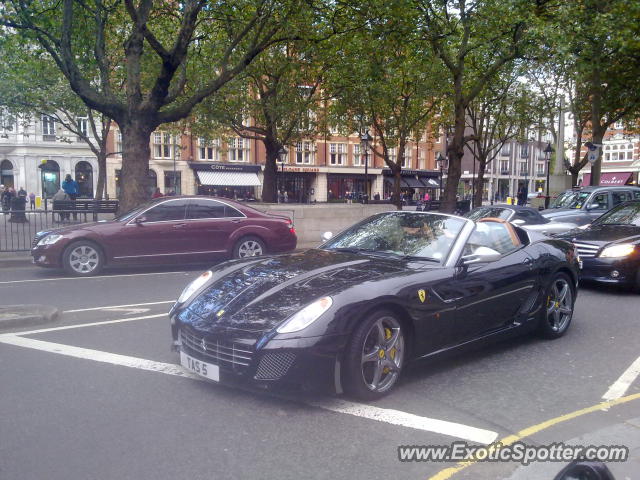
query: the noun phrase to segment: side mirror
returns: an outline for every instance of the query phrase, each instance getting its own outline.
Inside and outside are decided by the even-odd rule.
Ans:
[[[493,262],[499,260],[502,255],[497,251],[488,247],[480,246],[475,250],[473,254],[464,256],[461,259],[464,266],[472,264]]]
[[[322,233],[321,239],[326,242],[326,241],[330,240],[333,236],[333,233],[329,231]]]
[[[134,220],[134,223],[140,225],[148,220],[146,218],[144,215],[142,215],[138,217]]]
[[[521,226],[525,224],[526,222],[524,220],[520,219],[516,219],[510,222],[512,223],[512,224],[517,226]]]

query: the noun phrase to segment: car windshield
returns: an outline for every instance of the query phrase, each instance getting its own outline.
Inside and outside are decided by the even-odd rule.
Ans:
[[[582,207],[589,196],[591,192],[566,191],[558,196],[552,203],[549,208],[574,208],[578,209]]]
[[[474,221],[484,218],[498,218],[504,220],[508,220],[514,211],[510,209],[499,207],[479,207],[466,214],[465,217],[470,219]]]
[[[342,233],[325,243],[321,248],[335,250],[344,250],[367,253],[381,253],[441,262],[446,259],[455,240],[466,222],[462,219],[443,215],[411,212],[394,212],[374,216]]]
[[[140,213],[148,208],[156,202],[152,201],[143,204],[122,214],[115,217],[114,219],[115,221],[126,222],[138,215]]]
[[[624,204],[614,208],[597,219],[592,225],[610,225],[614,224],[623,225],[629,225],[640,226],[640,202],[635,202],[637,203]]]

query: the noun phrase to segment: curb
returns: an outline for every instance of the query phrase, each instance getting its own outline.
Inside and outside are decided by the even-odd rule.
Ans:
[[[57,320],[59,316],[59,310],[54,307],[42,305],[14,305],[12,306],[4,306],[0,307],[0,330],[28,326],[34,326],[41,325],[53,322]]]
[[[25,256],[3,257],[0,256],[0,268],[7,267],[14,267],[19,266],[32,265],[32,256]]]

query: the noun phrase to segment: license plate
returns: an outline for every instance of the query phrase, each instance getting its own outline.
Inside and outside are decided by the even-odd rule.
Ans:
[[[184,368],[201,376],[217,382],[219,382],[219,366],[211,364],[195,359],[181,351],[180,354],[180,363]]]

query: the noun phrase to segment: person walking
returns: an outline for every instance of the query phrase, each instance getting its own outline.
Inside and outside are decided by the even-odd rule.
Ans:
[[[35,209],[35,201],[36,197],[35,193],[31,192],[29,195],[30,207],[31,211]]]
[[[79,190],[79,186],[77,182],[72,177],[70,174],[67,174],[62,184],[62,188],[68,196],[71,201],[75,201],[77,198]],[[77,220],[77,213],[74,211],[73,216],[74,220]],[[66,217],[69,218],[69,216]]]
[[[524,206],[526,203],[527,199],[527,195],[526,190],[523,183],[521,182],[520,182],[518,187],[517,196],[517,201],[519,206]]]
[[[284,203],[288,203],[288,192],[285,190],[283,194],[283,199]]]

